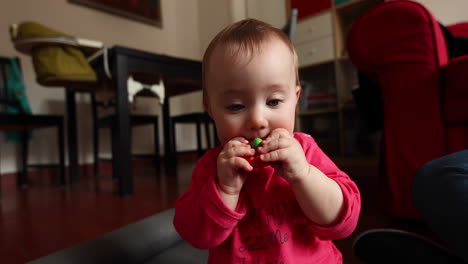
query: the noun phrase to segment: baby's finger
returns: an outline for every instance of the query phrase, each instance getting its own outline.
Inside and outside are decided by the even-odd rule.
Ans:
[[[247,144],[249,143],[248,140],[243,137],[236,137],[230,140],[231,141],[239,142],[243,144]]]
[[[275,140],[268,141],[265,143],[259,148],[258,149],[260,153],[267,153],[272,151],[289,147],[291,145],[291,141],[289,138],[281,137]]]
[[[225,144],[223,148],[223,152],[228,153],[230,153],[232,156],[235,152],[236,148],[249,146],[248,141],[244,139],[246,138],[237,137],[229,141]]]
[[[238,157],[231,159],[232,162],[232,166],[237,169],[242,169],[249,172],[253,170],[253,168],[246,159]]]
[[[276,128],[278,129],[274,129],[270,134],[264,141],[267,141],[264,143],[268,143],[270,141],[276,140],[283,137],[287,137],[285,138],[291,137],[291,135],[286,129],[280,128]]]
[[[234,149],[235,152],[233,154],[238,157],[246,157],[253,156],[255,153],[255,149],[254,149],[249,145],[243,145]]]
[[[280,135],[279,134],[275,132],[275,130],[272,132],[271,132],[269,136],[262,141],[262,146],[270,142],[270,141],[274,141],[278,139],[279,139]]]
[[[273,163],[274,162],[279,162],[283,161],[287,159],[287,151],[283,148],[281,148],[261,155],[259,159],[263,162]]]
[[[245,145],[249,143],[245,138],[238,137],[230,140],[224,146],[225,149],[232,148],[236,148],[234,147]]]
[[[244,145],[237,145],[226,150],[227,154],[227,156],[232,157],[240,157],[251,156],[255,154],[255,150],[250,147],[250,145],[246,144],[242,144]]]

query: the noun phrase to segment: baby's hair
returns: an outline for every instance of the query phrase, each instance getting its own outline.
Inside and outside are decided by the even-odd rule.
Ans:
[[[213,52],[216,47],[224,45],[229,48],[230,56],[236,58],[238,53],[242,52],[251,58],[260,52],[262,44],[267,40],[276,37],[285,43],[292,53],[295,67],[296,77],[296,85],[299,85],[298,66],[298,60],[296,51],[292,42],[281,30],[274,27],[267,23],[254,19],[244,19],[228,26],[218,33],[210,43],[207,48],[203,57],[202,68],[203,99],[205,103],[207,102],[206,83],[206,76],[209,66],[209,61]]]

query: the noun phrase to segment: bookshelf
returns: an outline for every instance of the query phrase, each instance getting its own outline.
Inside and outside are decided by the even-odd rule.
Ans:
[[[347,57],[346,48],[346,39],[351,26],[356,19],[371,8],[385,1],[383,0],[320,0],[322,9],[301,14],[301,10],[314,10],[314,8],[304,8],[305,5],[316,3],[315,1],[299,0],[287,0],[287,9],[294,8],[299,8],[299,19],[294,41],[299,57],[299,73],[303,89],[298,106],[296,120],[296,130],[311,134],[326,153],[333,158],[342,159],[373,159],[377,157],[380,135],[367,134],[352,96],[352,90],[358,87],[357,71]]]

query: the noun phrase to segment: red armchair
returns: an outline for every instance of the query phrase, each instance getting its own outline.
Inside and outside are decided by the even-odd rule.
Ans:
[[[390,1],[382,4],[370,10],[356,21],[350,31],[347,42],[348,53],[351,61],[363,75],[377,83],[381,90],[383,106],[383,129],[379,179],[382,197],[391,215],[408,218],[420,218],[411,198],[411,186],[413,177],[420,166],[433,159],[460,150],[468,148],[468,56],[450,59],[443,30],[437,21],[425,7],[413,1]],[[468,36],[468,24],[457,24],[446,28],[454,35]]]

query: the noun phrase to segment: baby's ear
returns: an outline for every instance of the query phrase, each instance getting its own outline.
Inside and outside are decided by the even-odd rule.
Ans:
[[[296,93],[295,91],[296,95],[297,100],[300,96],[302,90],[300,85],[297,85],[296,88]]]

